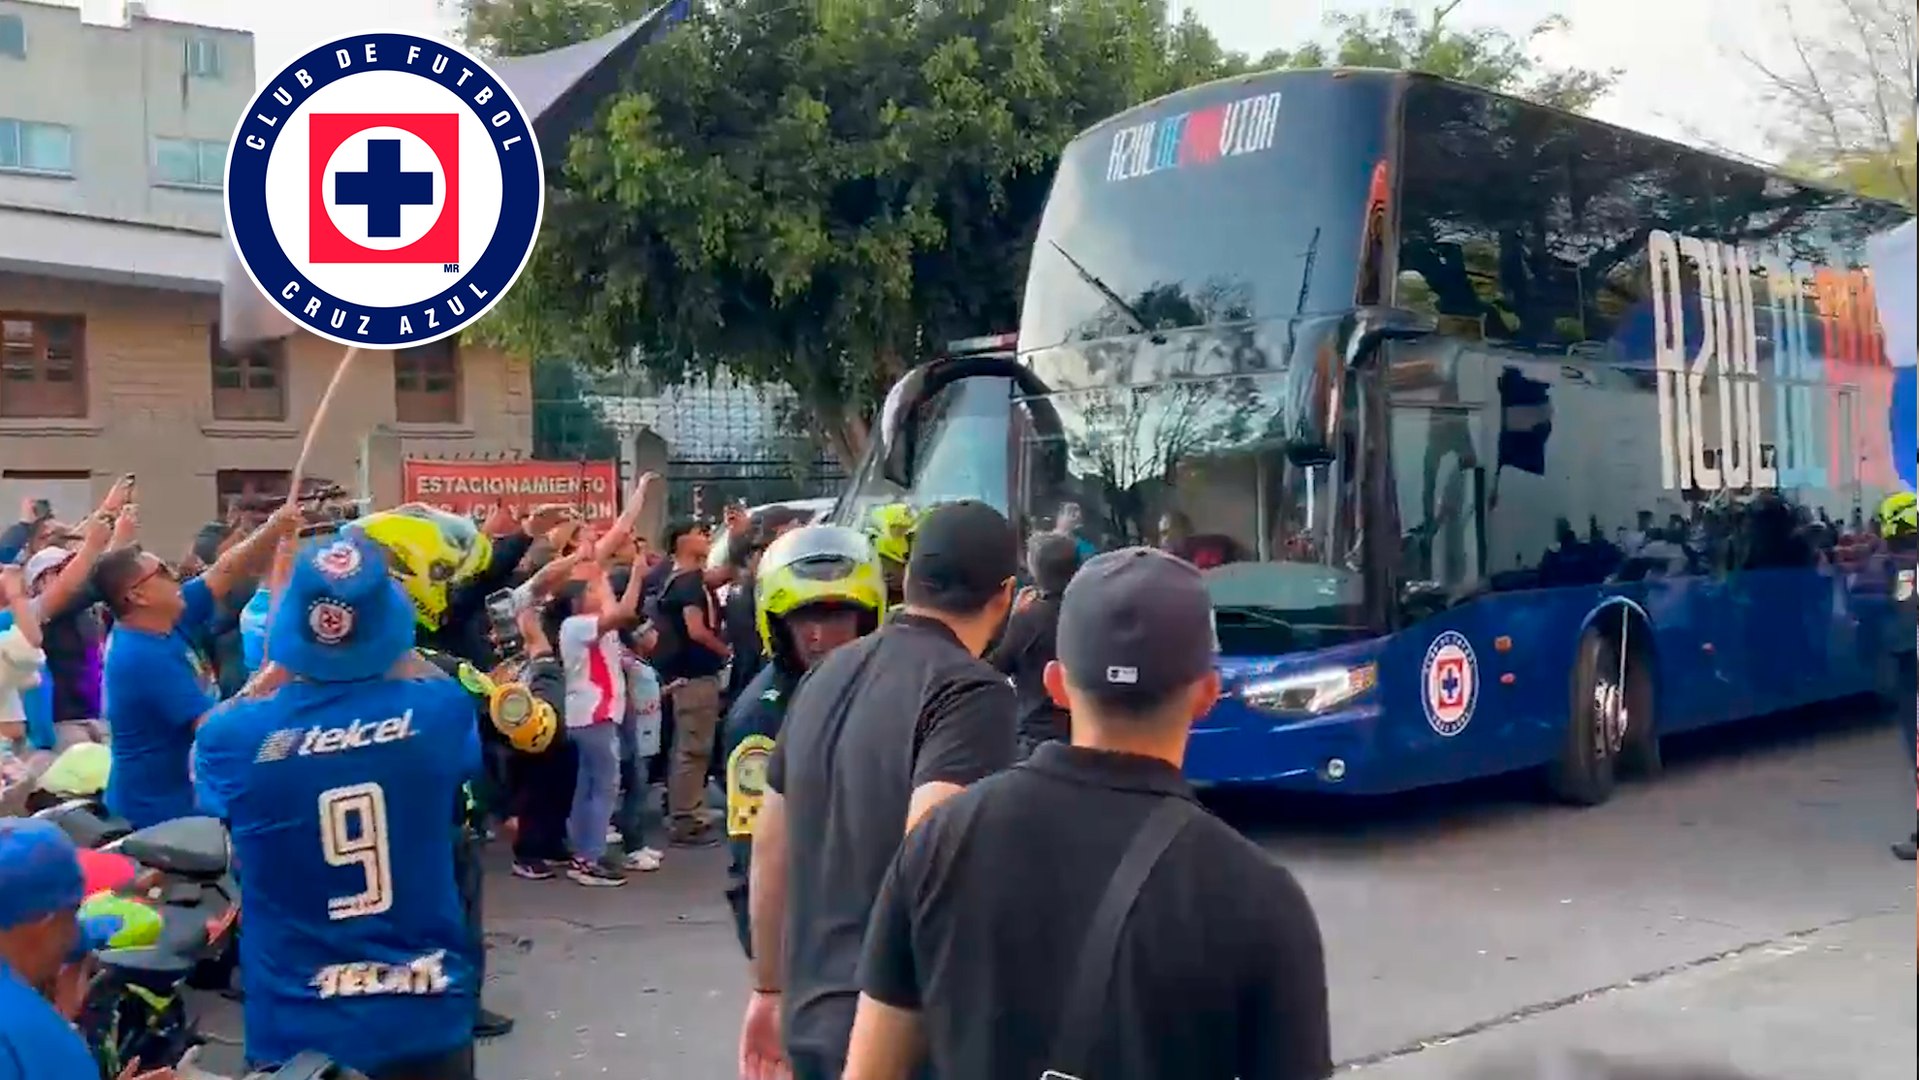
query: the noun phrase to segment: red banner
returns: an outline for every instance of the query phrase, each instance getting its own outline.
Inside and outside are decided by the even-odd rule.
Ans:
[[[402,501],[422,503],[481,519],[500,502],[523,513],[543,504],[561,503],[578,507],[590,523],[608,523],[619,513],[618,470],[617,462],[485,461],[457,461],[406,459],[402,471]]]

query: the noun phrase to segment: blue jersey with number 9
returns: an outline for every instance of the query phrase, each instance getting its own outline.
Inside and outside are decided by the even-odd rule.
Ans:
[[[462,783],[479,770],[481,753],[472,698],[452,678],[437,678],[332,684],[291,682],[262,697],[233,699],[211,713],[197,736],[193,763],[201,808],[228,821],[243,898],[242,968],[245,981],[244,1025],[247,1058],[255,1064],[282,1064],[302,1050],[318,1050],[361,1072],[456,1049],[471,1040],[478,971],[455,882],[453,816]]]

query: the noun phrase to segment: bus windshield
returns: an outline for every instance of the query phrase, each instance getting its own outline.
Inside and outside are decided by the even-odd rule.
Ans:
[[[1082,135],[1063,154],[1031,259],[1019,334],[1021,352],[1138,333],[1215,325],[1351,308],[1354,301],[1356,271],[1373,168],[1383,156],[1389,84],[1377,75],[1300,72],[1233,80],[1188,91],[1136,109]]]

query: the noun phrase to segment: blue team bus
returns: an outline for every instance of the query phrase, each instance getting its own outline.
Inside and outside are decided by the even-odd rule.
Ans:
[[[1070,530],[1092,547],[1156,544],[1197,562],[1213,595],[1227,696],[1193,733],[1186,769],[1195,782],[1373,794],[1535,768],[1559,797],[1583,805],[1606,800],[1619,776],[1657,769],[1661,736],[1858,693],[1914,694],[1895,653],[1914,645],[1913,619],[1893,599],[1912,579],[1876,535],[1875,508],[1901,485],[1888,433],[1891,378],[1861,257],[1865,238],[1902,220],[1903,211],[1567,113],[1430,77],[1367,69],[1249,75],[1175,93],[1098,124],[1065,150],[1031,255],[1016,345],[999,353],[949,357],[911,371],[887,396],[870,450],[833,515],[858,526],[880,505],[979,498],[1005,509],[1024,530]]]

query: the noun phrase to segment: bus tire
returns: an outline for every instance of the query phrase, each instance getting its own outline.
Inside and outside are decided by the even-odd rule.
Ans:
[[[1594,806],[1608,801],[1616,785],[1617,747],[1604,735],[1606,694],[1617,693],[1618,650],[1613,640],[1595,629],[1589,629],[1580,640],[1573,668],[1569,721],[1557,759],[1547,768],[1546,781],[1549,792],[1558,801],[1577,806]]]
[[[1651,650],[1642,643],[1651,641],[1649,628],[1642,620],[1632,618],[1629,632],[1637,643],[1628,651],[1625,682],[1626,729],[1619,753],[1616,772],[1622,777],[1642,780],[1657,777],[1663,770],[1661,739],[1658,728]]]

